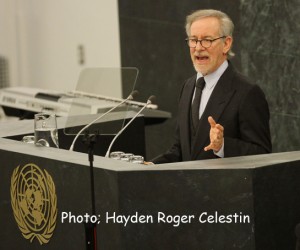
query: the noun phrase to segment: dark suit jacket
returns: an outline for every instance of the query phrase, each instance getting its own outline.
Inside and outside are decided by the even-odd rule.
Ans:
[[[252,84],[241,74],[234,70],[233,66],[229,63],[228,67],[220,78],[211,95],[204,112],[200,120],[196,129],[196,138],[193,145],[191,145],[190,126],[190,108],[196,79],[196,75],[187,80],[184,84],[180,97],[175,142],[171,148],[164,154],[159,156],[152,160],[156,164],[163,163],[217,158],[212,150],[205,152],[204,147],[210,144],[209,131],[210,133],[210,126],[208,122],[208,117],[212,116],[217,123],[221,124],[224,128],[224,157],[228,157],[268,153],[270,153],[272,149],[269,126],[269,108],[263,92],[257,85]]]

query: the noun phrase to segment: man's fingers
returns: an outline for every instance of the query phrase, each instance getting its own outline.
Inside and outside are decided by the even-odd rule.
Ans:
[[[204,148],[205,151],[212,150],[219,151],[223,144],[223,139],[224,127],[221,125],[216,123],[216,121],[211,117],[213,116],[209,116],[208,119],[208,121],[211,127],[210,132],[210,144]]]
[[[211,142],[211,144],[205,147],[204,150],[205,151],[207,151],[213,149],[212,147],[213,145]]]
[[[224,131],[224,127],[222,125],[218,124],[217,123],[215,127],[221,131],[222,133]]]
[[[220,130],[222,133],[224,131],[224,127],[221,125],[216,123],[216,121],[211,117],[213,116],[209,116],[208,119],[208,121],[210,125],[212,128],[216,128]]]
[[[214,127],[216,124],[215,120],[211,117],[213,116],[209,116],[208,118],[208,122],[209,122],[211,127]]]
[[[144,161],[143,164],[146,165],[155,165],[153,164],[155,163],[151,162]]]

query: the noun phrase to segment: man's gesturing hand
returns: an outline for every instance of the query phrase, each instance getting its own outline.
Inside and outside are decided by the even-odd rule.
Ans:
[[[204,148],[205,151],[212,150],[213,150],[216,152],[218,152],[222,147],[224,139],[224,127],[221,125],[216,123],[214,119],[210,116],[208,118],[208,122],[209,122],[211,127],[210,130],[210,144]]]

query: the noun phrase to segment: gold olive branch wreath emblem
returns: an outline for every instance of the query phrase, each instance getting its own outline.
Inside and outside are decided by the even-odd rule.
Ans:
[[[40,245],[48,243],[53,234],[56,225],[57,211],[57,201],[54,182],[46,170],[42,171],[37,165],[31,163],[26,165],[19,171],[20,167],[19,165],[13,172],[11,179],[11,203],[15,219],[24,238],[28,239],[31,243],[36,237],[40,244]]]

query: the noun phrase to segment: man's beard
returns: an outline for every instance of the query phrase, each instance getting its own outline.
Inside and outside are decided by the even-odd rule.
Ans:
[[[201,73],[202,75],[203,76],[207,75],[207,72],[203,72],[198,68],[196,64],[193,63],[194,68],[197,73]]]

